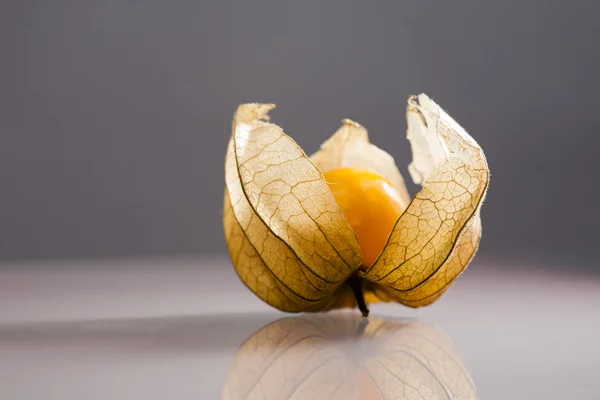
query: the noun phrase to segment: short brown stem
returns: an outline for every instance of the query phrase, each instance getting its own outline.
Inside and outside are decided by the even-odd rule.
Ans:
[[[362,279],[355,274],[354,274],[349,278],[348,283],[352,290],[356,300],[358,308],[361,312],[363,317],[368,317],[369,313],[369,310],[365,302],[364,297],[362,283]]]

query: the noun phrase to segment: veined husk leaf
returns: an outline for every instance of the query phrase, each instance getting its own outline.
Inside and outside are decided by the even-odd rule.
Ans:
[[[361,260],[360,248],[353,230],[336,202],[321,173],[292,139],[277,126],[268,122],[267,112],[275,106],[262,104],[245,104],[238,107],[233,120],[233,130],[227,153],[225,166],[226,188],[224,207],[224,225],[227,244],[235,268],[242,281],[262,299],[274,307],[291,312],[323,310],[348,303],[350,296],[344,281],[359,268]]]
[[[396,224],[380,257],[362,276],[379,288],[383,301],[395,300],[412,307],[428,305],[437,299],[448,287],[451,282],[464,270],[476,251],[481,235],[480,209],[489,183],[489,170],[485,156],[479,145],[451,117],[425,94],[409,97],[407,113],[408,126],[407,137],[411,144],[414,157],[409,170],[414,181],[423,185],[422,189],[413,199]]]
[[[238,350],[230,366],[223,393],[223,400],[329,399],[334,400],[367,399],[371,400],[384,399],[446,399],[464,400],[477,398],[476,391],[467,371],[461,362],[448,338],[430,325],[419,322],[401,322],[370,319],[366,327],[357,314],[335,313],[324,315],[308,315],[300,317],[280,319],[262,328],[245,341]]]

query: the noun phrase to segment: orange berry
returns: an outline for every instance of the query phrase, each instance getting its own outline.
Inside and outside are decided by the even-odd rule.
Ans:
[[[390,182],[375,172],[365,169],[346,167],[328,171],[323,174],[337,202],[357,235],[362,253],[362,266],[368,268],[375,262],[383,249],[396,222],[406,207],[399,193]]]

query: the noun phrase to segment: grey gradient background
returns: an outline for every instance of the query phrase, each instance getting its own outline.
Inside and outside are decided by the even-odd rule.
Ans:
[[[483,208],[484,237],[478,257],[494,259],[531,259],[541,262],[596,266],[600,219],[597,150],[600,143],[598,112],[600,104],[599,5],[595,2],[451,1],[365,1],[353,0],[281,2],[179,1],[0,1],[0,259],[53,258],[224,252],[221,223],[224,153],[236,104],[254,101],[278,103],[272,117],[310,153],[337,128],[342,117],[354,118],[368,128],[373,142],[393,154],[403,172],[411,157],[405,137],[404,105],[408,94],[425,92],[435,99],[477,139],[487,153],[492,174],[491,188]]]

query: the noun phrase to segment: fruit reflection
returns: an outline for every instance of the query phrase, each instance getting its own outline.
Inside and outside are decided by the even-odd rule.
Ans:
[[[223,400],[329,399],[333,400],[440,399],[477,399],[475,389],[466,370],[457,357],[448,338],[432,327],[422,322],[388,321],[373,319],[365,320],[355,313],[340,313],[306,315],[281,319],[262,328],[248,339],[237,352],[231,365],[223,393]]]

